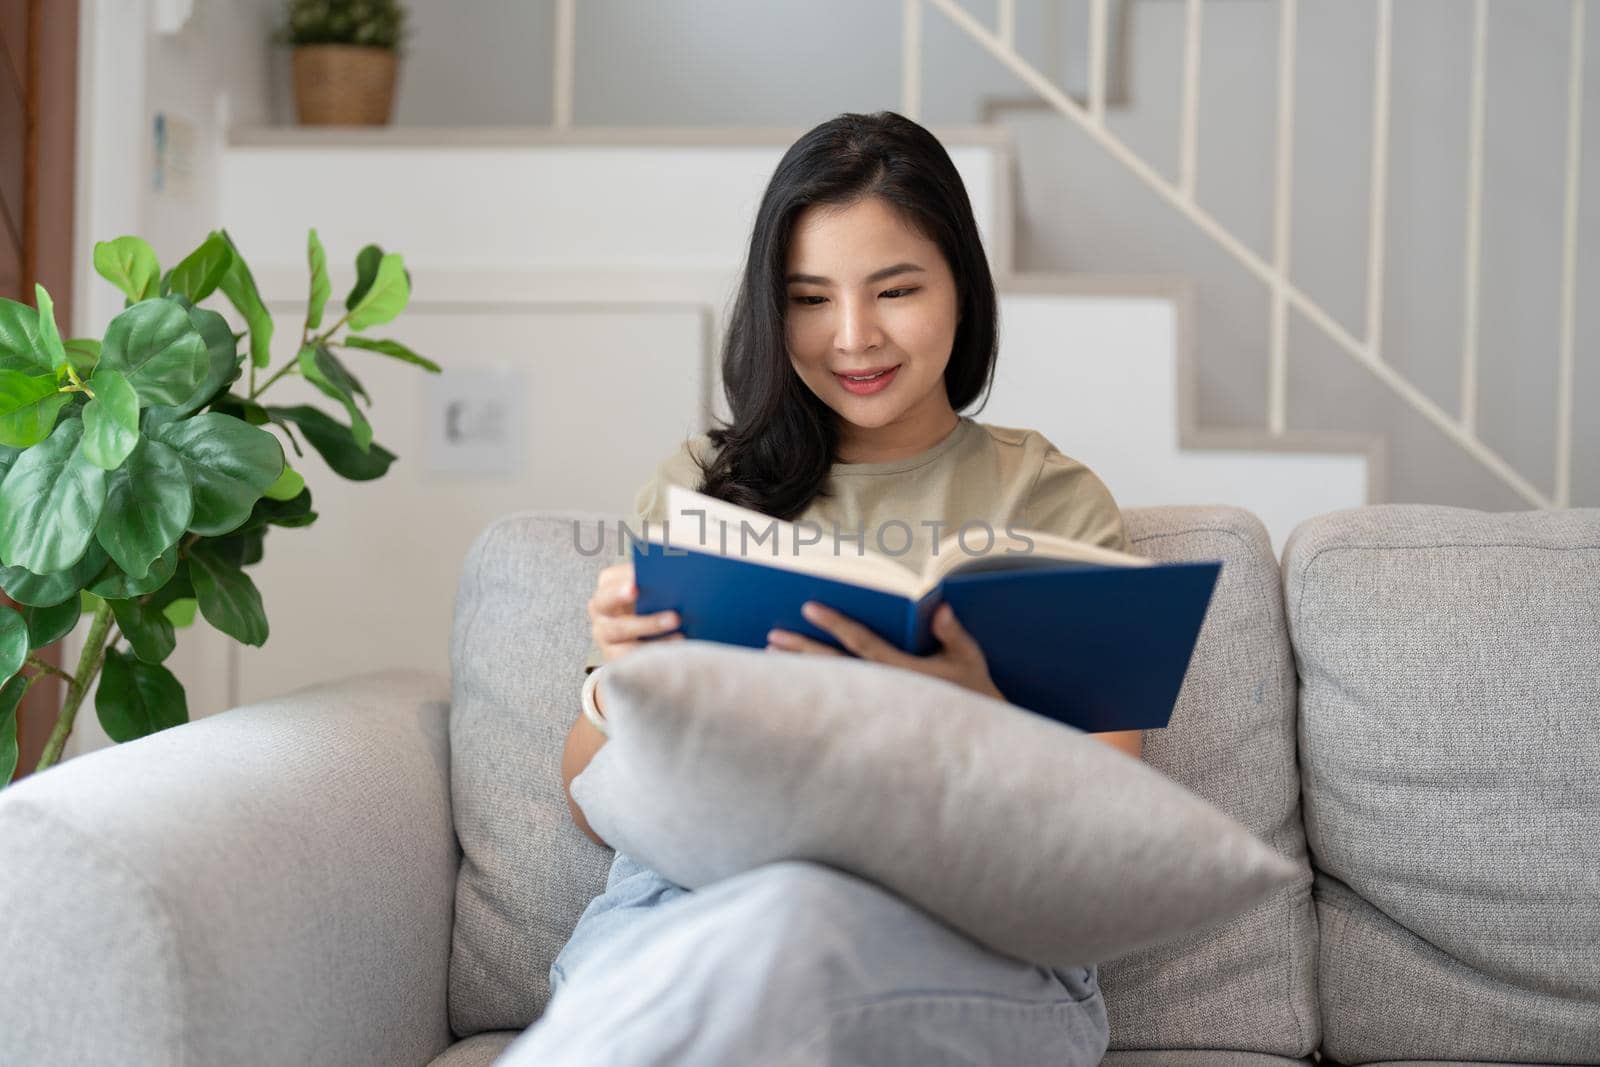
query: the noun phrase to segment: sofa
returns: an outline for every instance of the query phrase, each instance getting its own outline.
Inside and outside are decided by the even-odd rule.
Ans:
[[[1600,510],[1492,513],[1432,505],[1383,505],[1328,513],[1299,525],[1277,560],[1263,525],[1248,511],[1214,505],[1125,509],[1134,551],[1158,559],[1220,559],[1225,564],[1169,727],[1145,734],[1145,761],[1237,819],[1303,870],[1295,884],[1227,922],[1099,965],[1111,1029],[1111,1067],[1269,1067],[1293,1064],[1600,1064]],[[599,568],[619,558],[615,519],[590,513],[533,511],[496,520],[475,541],[460,571],[448,678],[409,669],[352,677],[238,708],[65,763],[0,793],[0,1061],[9,1064],[368,1064],[464,1067],[490,1063],[546,1006],[548,965],[607,871],[611,853],[577,832],[565,810],[558,765],[589,644],[585,604]],[[575,524],[605,525],[604,552],[579,551]]]

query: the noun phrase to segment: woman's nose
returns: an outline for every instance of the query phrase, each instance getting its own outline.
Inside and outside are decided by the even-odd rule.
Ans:
[[[862,352],[881,347],[883,336],[872,301],[852,301],[847,299],[840,301],[835,333],[835,345],[839,352]]]

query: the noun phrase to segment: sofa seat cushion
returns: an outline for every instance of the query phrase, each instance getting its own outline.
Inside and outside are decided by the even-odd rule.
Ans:
[[[1126,1050],[1109,1050],[1101,1061],[1101,1067],[1312,1067],[1314,1061],[1309,1058],[1292,1058],[1263,1053],[1222,1049],[1153,1050],[1130,1049]]]
[[[487,1031],[457,1042],[440,1055],[431,1060],[427,1067],[490,1067],[521,1032],[514,1030]]]
[[[1286,603],[1301,682],[1300,755],[1306,826],[1316,872],[1314,892],[1321,930],[1319,968],[1325,1054],[1346,1063],[1414,1059],[1580,1063],[1600,1060],[1600,694],[1600,510],[1492,513],[1435,505],[1385,505],[1329,513],[1297,527],[1285,548]]]

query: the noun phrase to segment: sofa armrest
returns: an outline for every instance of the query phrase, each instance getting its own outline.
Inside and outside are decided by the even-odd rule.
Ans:
[[[450,808],[447,679],[422,672],[396,670],[319,685],[70,760],[0,792],[0,1022],[6,1063],[425,1064],[450,1044],[446,999],[454,893],[459,857]]]

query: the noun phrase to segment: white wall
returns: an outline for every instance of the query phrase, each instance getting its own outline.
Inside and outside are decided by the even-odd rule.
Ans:
[[[740,3],[735,0],[585,0],[579,6],[575,120],[584,124],[809,124],[840,111],[899,107],[899,4],[835,0]],[[1487,443],[1547,493],[1553,488],[1557,289],[1566,80],[1567,0],[1491,0],[1478,421]],[[1197,278],[1201,420],[1216,426],[1261,426],[1266,422],[1267,300],[1263,287],[1060,118],[1013,110],[1002,119],[1019,137],[1019,266],[1029,270],[1178,275]],[[1460,0],[1403,0],[1396,5],[1384,343],[1390,361],[1447,411],[1458,411],[1462,305],[1461,265],[1471,5]],[[1365,320],[1366,212],[1374,0],[1302,0],[1299,7],[1296,151],[1291,263],[1294,280],[1358,333]],[[403,76],[396,118],[402,125],[548,123],[550,2],[461,5],[444,0],[414,0],[416,36]],[[1257,251],[1270,256],[1277,21],[1272,0],[1206,0],[1198,201]],[[1297,320],[1291,334],[1290,428],[1370,430],[1391,438],[1390,499],[1513,509],[1529,506],[1315,331]],[[1129,0],[1129,106],[1111,111],[1110,126],[1167,173],[1176,174],[1183,5],[1175,0]],[[924,119],[931,123],[974,122],[985,96],[1027,97],[1014,79],[930,9],[925,14]],[[1085,65],[1086,3],[1018,0],[1018,40],[1025,56],[1076,90]],[[1600,410],[1600,311],[1580,300],[1574,502],[1600,502],[1600,419],[1581,414]],[[1589,18],[1579,286],[1589,292],[1600,277],[1600,35],[1600,18]],[[968,10],[992,25],[994,0],[970,0]],[[287,83],[278,79],[273,114],[288,116]]]

